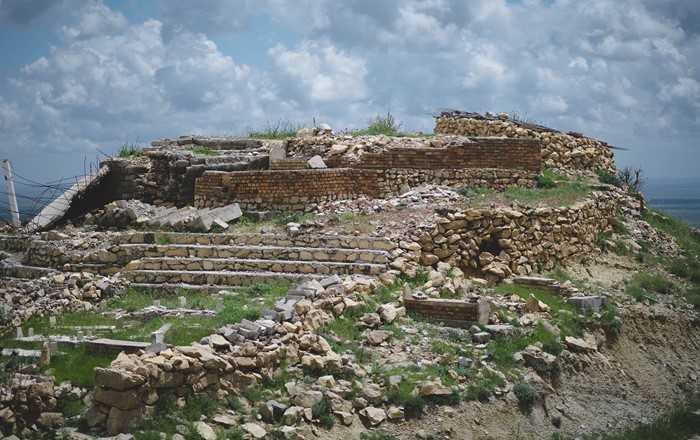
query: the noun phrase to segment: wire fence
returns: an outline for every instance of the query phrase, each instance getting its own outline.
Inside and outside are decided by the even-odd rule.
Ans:
[[[17,203],[21,221],[24,222],[37,216],[45,206],[53,201],[58,197],[77,183],[94,174],[100,166],[94,164],[84,165],[84,174],[80,175],[77,174],[73,176],[43,183],[27,177],[17,172],[17,167],[10,161],[12,176]],[[0,185],[0,225],[5,224],[12,224],[12,214],[6,185]]]

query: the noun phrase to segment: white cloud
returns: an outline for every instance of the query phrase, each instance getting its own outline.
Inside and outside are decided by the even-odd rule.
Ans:
[[[81,8],[76,11],[76,22],[71,25],[64,25],[59,28],[66,38],[71,39],[79,39],[88,38],[118,32],[128,25],[124,16],[119,12],[115,12],[110,9],[100,1],[95,0],[91,0]]]
[[[310,123],[310,114],[339,127],[360,127],[372,116],[390,109],[409,129],[432,130],[431,112],[441,107],[468,110],[517,111],[558,129],[579,131],[635,150],[635,157],[642,157],[656,145],[666,145],[667,133],[674,133],[673,144],[692,143],[700,134],[700,25],[686,17],[700,17],[700,2],[648,0],[580,2],[557,0],[467,2],[456,0],[355,0],[351,2],[261,0],[157,1],[162,16],[138,23],[128,23],[124,15],[99,1],[62,0],[42,14],[63,13],[56,22],[62,38],[0,85],[0,125],[6,138],[36,148],[79,145],[88,150],[126,134],[143,140],[195,131],[210,134],[241,131],[245,126],[279,118]],[[247,47],[226,44],[243,36],[265,48],[267,57],[249,64]],[[16,11],[15,23],[30,23],[34,18],[26,10]],[[0,0],[0,19],[8,3]]]
[[[317,42],[306,40],[301,43],[294,49],[289,49],[282,44],[277,45],[269,50],[268,53],[279,80],[281,96],[289,95],[304,99],[308,98],[311,103],[318,102],[322,103],[333,102],[341,103],[364,99],[368,96],[368,89],[364,81],[367,71],[364,60],[357,56],[350,55],[326,42]]]
[[[693,78],[683,77],[685,78],[680,78],[674,83],[662,85],[659,95],[660,99],[665,102],[673,102],[677,100],[686,101],[697,106],[700,105],[698,101],[700,98],[700,83]]]

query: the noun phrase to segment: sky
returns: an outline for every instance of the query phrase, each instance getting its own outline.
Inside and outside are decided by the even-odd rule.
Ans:
[[[615,151],[618,166],[642,167],[647,176],[697,177],[700,160],[700,6],[699,0],[521,0],[292,0],[0,0],[0,159],[9,158],[17,175],[42,182],[80,175],[125,143],[149,144],[152,140],[189,134],[234,135],[282,121],[311,126],[314,122],[330,124],[335,130],[364,128],[370,118],[390,111],[407,131],[431,132],[434,127],[433,114],[443,109],[504,112],[563,131],[577,131],[625,149]]]

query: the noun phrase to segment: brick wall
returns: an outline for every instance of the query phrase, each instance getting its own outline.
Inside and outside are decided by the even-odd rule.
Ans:
[[[526,138],[514,139],[479,138],[475,140],[464,139],[463,143],[445,148],[390,148],[379,153],[365,153],[358,159],[351,161],[344,157],[330,156],[325,159],[329,169],[318,170],[294,169],[306,164],[306,158],[290,158],[270,163],[272,170],[225,173],[207,171],[195,184],[195,206],[200,207],[215,207],[237,202],[244,211],[267,210],[301,210],[323,201],[357,197],[363,195],[373,198],[381,198],[395,194],[404,186],[414,187],[426,184],[436,184],[454,187],[468,186],[501,189],[509,187],[533,187],[542,166],[539,140]]]
[[[390,148],[380,153],[366,153],[356,160],[351,161],[344,157],[332,156],[325,159],[326,163],[331,167],[348,167],[364,169],[468,169],[481,168],[529,170],[539,173],[542,167],[541,148],[539,140],[531,138],[472,138],[459,145],[452,146],[447,148]]]
[[[412,298],[410,289],[405,291],[403,300],[407,313],[417,315],[433,321],[440,322],[453,327],[468,327],[474,324],[480,324],[484,325],[488,324],[488,319],[490,311],[490,307],[487,300],[483,299],[476,302],[472,302],[461,300],[439,299],[432,298],[419,300]]]
[[[231,203],[238,203],[243,210],[300,210],[317,203],[330,200],[350,198],[365,195],[375,198],[384,195],[379,185],[379,171],[341,168],[342,169],[251,171],[226,173],[208,171],[196,181],[195,192],[195,205],[199,207],[210,207],[221,206]]]
[[[353,167],[365,169],[450,169],[483,168],[540,170],[541,166],[540,148],[539,143],[536,139],[484,139],[475,139],[471,142],[445,149],[417,148],[390,149],[382,153],[365,153]]]

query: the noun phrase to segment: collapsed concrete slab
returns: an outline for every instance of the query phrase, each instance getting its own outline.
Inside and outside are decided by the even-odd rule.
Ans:
[[[75,210],[88,209],[76,205],[89,205],[90,192],[95,189],[111,169],[107,166],[102,166],[97,172],[83,177],[62,194],[58,196],[55,200],[44,207],[41,212],[28,222],[24,229],[29,233],[50,229],[64,219],[71,209]]]

